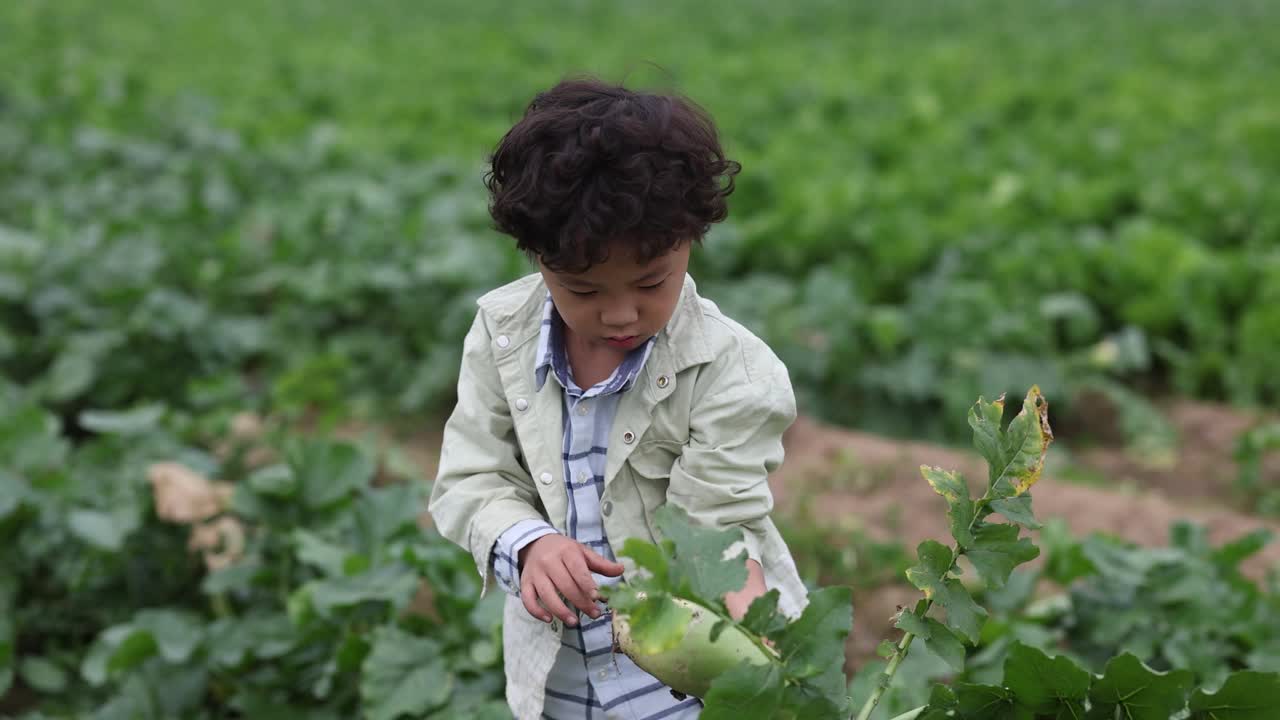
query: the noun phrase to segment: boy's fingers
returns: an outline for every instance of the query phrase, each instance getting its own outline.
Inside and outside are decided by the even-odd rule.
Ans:
[[[595,604],[597,597],[596,584],[587,565],[585,560],[581,554],[571,553],[565,556],[565,566],[578,591],[585,601],[586,607],[579,605],[579,609],[594,618],[600,614]]]
[[[584,554],[589,569],[600,574],[613,577],[622,575],[624,571],[623,565],[605,558],[589,548],[584,546]]]
[[[566,606],[560,598],[555,586],[550,578],[544,576],[535,580],[540,600],[550,613],[563,620],[569,626],[576,624],[576,614]]]
[[[526,573],[521,582],[521,599],[524,606],[530,615],[544,622],[549,622],[552,618],[538,605],[538,592],[532,578],[532,573]]]
[[[558,592],[574,607],[588,613],[594,609],[589,594],[583,592],[569,569],[563,563],[559,566],[550,570],[549,575]]]

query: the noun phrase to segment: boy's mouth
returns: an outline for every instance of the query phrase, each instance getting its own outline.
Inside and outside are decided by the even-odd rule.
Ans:
[[[622,348],[629,347],[634,344],[638,337],[633,335],[631,336],[615,336],[606,338],[606,340],[611,346]]]

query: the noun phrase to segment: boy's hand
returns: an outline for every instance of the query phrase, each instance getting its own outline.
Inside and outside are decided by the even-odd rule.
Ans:
[[[746,564],[748,578],[742,590],[727,593],[722,597],[731,616],[734,620],[740,621],[745,615],[753,601],[767,592],[762,567],[757,560],[747,559]]]
[[[521,583],[521,598],[525,608],[532,616],[549,623],[553,614],[570,626],[576,624],[576,614],[561,601],[561,594],[573,605],[594,619],[601,614],[595,605],[598,595],[592,571],[611,577],[620,576],[624,569],[620,563],[612,562],[580,543],[560,534],[547,534],[521,549],[519,556]],[[539,600],[546,609],[539,606]]]

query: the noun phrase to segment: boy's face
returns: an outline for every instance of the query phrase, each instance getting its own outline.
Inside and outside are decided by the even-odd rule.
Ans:
[[[663,329],[671,318],[678,303],[688,265],[691,243],[685,241],[672,250],[648,263],[638,263],[633,255],[619,248],[610,253],[608,260],[580,273],[553,272],[539,262],[540,269],[557,309],[574,340],[586,348],[598,350],[628,351],[640,345]]]

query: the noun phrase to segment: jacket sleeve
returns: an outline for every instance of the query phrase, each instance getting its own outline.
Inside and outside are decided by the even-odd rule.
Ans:
[[[749,557],[763,563],[761,550],[769,528],[767,517],[773,507],[773,498],[766,478],[783,460],[782,435],[796,417],[795,398],[786,368],[762,342],[758,348],[720,355],[699,374],[690,415],[690,437],[672,468],[667,499],[686,511],[699,524],[720,528],[738,526],[743,530],[745,548]],[[741,547],[734,546],[729,554],[736,554]]]
[[[493,549],[492,560],[494,575],[499,585],[506,593],[520,598],[520,582],[519,553],[523,548],[542,536],[559,532],[553,526],[542,520],[521,520],[500,535]]]
[[[533,480],[519,462],[519,450],[508,403],[504,395],[493,355],[492,340],[482,313],[478,314],[465,339],[457,392],[457,404],[445,426],[438,473],[431,492],[428,508],[438,530],[443,536],[470,551],[483,581],[481,595],[485,593],[491,573],[491,553],[499,536],[521,520],[544,520],[537,508],[537,495]]]

